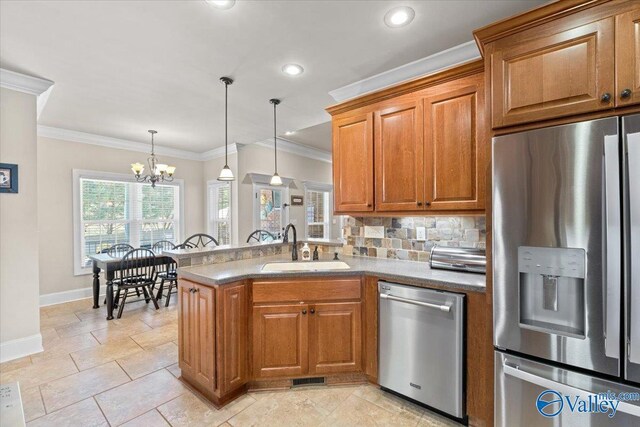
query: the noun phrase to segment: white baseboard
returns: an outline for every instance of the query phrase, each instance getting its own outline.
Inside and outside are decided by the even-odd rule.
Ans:
[[[92,297],[93,293],[92,286],[87,288],[81,288],[65,291],[41,295],[40,296],[40,305],[41,307],[73,301],[81,299],[88,298]],[[106,285],[102,285],[100,289],[100,294],[101,296],[106,294]]]
[[[1,343],[0,344],[0,363],[1,363],[43,351],[42,341],[42,337],[40,333],[30,336]]]

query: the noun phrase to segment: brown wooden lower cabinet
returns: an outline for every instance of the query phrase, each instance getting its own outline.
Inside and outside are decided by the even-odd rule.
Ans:
[[[377,384],[378,370],[378,304],[377,277],[368,277],[313,278],[243,281],[217,286],[207,286],[181,279],[178,286],[179,328],[179,363],[183,379],[217,405],[222,405],[252,388],[290,386],[292,378],[325,377],[328,383],[368,380]],[[490,426],[493,419],[493,349],[491,343],[491,306],[485,293],[465,292],[467,296],[466,315],[467,320],[466,405],[470,425]],[[321,284],[325,292],[318,291]],[[433,286],[443,290],[448,288]]]

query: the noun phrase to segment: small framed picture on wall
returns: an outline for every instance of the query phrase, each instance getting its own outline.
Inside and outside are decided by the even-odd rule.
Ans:
[[[18,193],[18,164],[12,164],[0,163],[0,193]]]

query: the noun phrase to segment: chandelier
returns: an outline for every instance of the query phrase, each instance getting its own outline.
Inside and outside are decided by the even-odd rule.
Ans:
[[[145,168],[144,164],[140,163],[135,163],[131,164],[131,169],[135,175],[137,182],[150,182],[152,187],[155,187],[156,182],[169,182],[173,181],[173,177],[176,167],[160,163],[159,164],[154,152],[154,135],[158,132],[154,130],[147,130],[151,135],[151,143],[152,147],[151,151],[151,155],[147,160],[150,172],[150,174],[142,175]]]

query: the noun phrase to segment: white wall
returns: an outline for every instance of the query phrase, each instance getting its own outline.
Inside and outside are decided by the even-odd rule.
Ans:
[[[39,238],[40,256],[40,294],[43,295],[91,287],[92,275],[74,276],[73,265],[73,192],[72,173],[73,169],[80,169],[127,174],[131,174],[130,164],[139,161],[144,163],[148,155],[144,153],[39,137],[38,142],[38,165],[39,217],[41,230]],[[175,177],[184,180],[184,222],[183,239],[197,232],[205,232],[205,188],[203,178],[203,162],[159,156],[162,161],[177,166]]]
[[[272,175],[274,171],[274,154],[273,149],[251,144],[239,149],[237,182],[239,187],[238,193],[239,239],[243,242],[254,229],[253,222],[253,186],[246,178],[247,173],[256,173]],[[281,177],[293,178],[296,188],[290,188],[289,195],[304,195],[304,188],[303,181],[311,181],[328,184],[332,184],[332,164],[283,151],[278,151],[278,172]],[[304,206],[289,207],[289,221],[295,223],[299,238],[304,238],[305,211]],[[332,238],[337,237],[338,227],[332,227],[335,232]]]
[[[41,350],[39,303],[39,272],[38,217],[36,96],[8,89],[0,88],[0,162],[18,164],[19,170],[19,194],[0,194],[0,361]],[[23,354],[16,353],[23,350]]]

